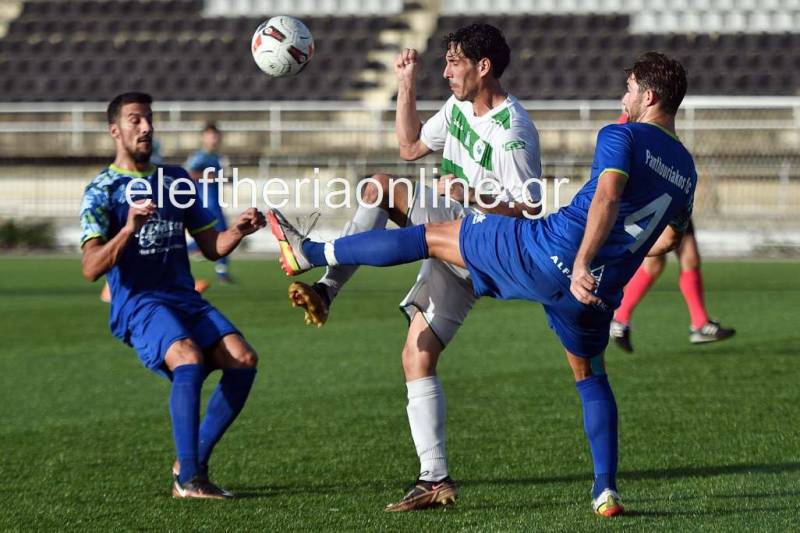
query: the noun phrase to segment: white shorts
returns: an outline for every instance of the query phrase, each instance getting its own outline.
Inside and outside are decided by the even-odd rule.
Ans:
[[[411,321],[417,312],[421,312],[433,332],[444,347],[451,341],[476,300],[467,270],[436,259],[426,259],[422,263],[416,282],[399,306]],[[470,210],[465,209],[460,203],[453,201],[446,207],[444,197],[438,197],[433,189],[417,187],[407,217],[409,226],[459,219],[469,214]],[[434,208],[434,198],[439,205]]]

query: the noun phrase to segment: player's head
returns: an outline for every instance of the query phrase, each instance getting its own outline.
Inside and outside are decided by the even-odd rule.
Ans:
[[[489,79],[497,80],[501,77],[510,60],[510,49],[501,31],[489,24],[472,24],[447,35],[444,40],[446,66],[443,75],[447,80],[454,95],[459,101],[472,101],[485,81]]]
[[[656,52],[647,52],[638,58],[630,68],[625,69],[627,76],[627,89],[622,102],[630,122],[638,122],[650,106],[657,106],[664,113],[671,116],[675,115],[685,95],[687,88],[687,81],[685,69],[678,61]]]
[[[117,96],[108,104],[107,113],[110,135],[114,138],[118,154],[123,152],[130,156],[135,163],[148,163],[152,152],[153,129],[151,104],[153,99],[149,94],[137,92],[128,92]]]
[[[211,153],[216,152],[219,147],[221,139],[221,132],[213,122],[207,123],[202,131],[202,148],[205,152],[209,152]]]

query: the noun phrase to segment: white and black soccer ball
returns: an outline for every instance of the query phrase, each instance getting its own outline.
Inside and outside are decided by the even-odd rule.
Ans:
[[[312,58],[314,53],[314,42],[312,34],[302,22],[295,18],[288,16],[276,16],[260,24],[252,37],[251,46],[252,55],[258,67],[269,76],[275,77],[294,76],[301,72]]]

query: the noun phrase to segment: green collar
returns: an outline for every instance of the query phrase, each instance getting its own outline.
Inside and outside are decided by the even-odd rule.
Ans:
[[[147,170],[143,171],[139,171],[124,169],[112,163],[109,167],[114,172],[128,176],[139,178],[144,178],[149,176],[156,170],[156,166],[151,164]]]
[[[675,140],[680,143],[681,142],[677,135],[671,132],[665,128],[658,124],[650,122],[644,122],[644,125],[645,124],[656,127],[669,136]]]

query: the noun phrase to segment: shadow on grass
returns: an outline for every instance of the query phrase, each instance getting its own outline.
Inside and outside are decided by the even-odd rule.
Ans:
[[[252,486],[232,487],[231,489],[237,499],[264,498],[282,496],[287,496],[304,494],[309,495],[323,495],[344,490],[349,485],[339,484],[322,484],[306,485],[302,484],[294,485],[279,485],[264,485]]]
[[[671,351],[669,357],[683,356],[694,357],[703,356],[726,357],[738,357],[746,354],[751,355],[756,354],[760,357],[779,356],[793,356],[797,354],[796,346],[800,343],[800,337],[792,336],[773,338],[768,341],[748,341],[742,336],[735,336],[723,342],[718,342],[686,346]],[[619,353],[625,353],[618,350],[614,350]]]
[[[694,516],[700,515],[705,516],[724,516],[741,514],[745,514],[749,515],[756,511],[777,512],[796,510],[796,507],[790,506],[785,506],[781,507],[766,507],[737,509],[713,510],[703,511],[694,509],[690,511],[684,509],[672,511],[652,511],[632,510],[626,509],[623,518],[633,518],[637,517],[646,518],[674,517],[691,515]]]
[[[618,475],[622,479],[636,480],[656,479],[675,479],[744,474],[775,474],[800,472],[800,463],[796,462],[770,464],[739,464],[701,467],[679,467],[667,469],[657,469],[623,472]],[[295,485],[283,484],[231,487],[237,498],[244,499],[299,495],[323,495],[345,490],[350,486],[346,484],[299,484]],[[461,480],[459,484],[463,486],[504,485],[511,486],[536,485],[559,483],[588,482],[592,479],[588,475],[570,475],[534,478],[502,479],[483,479]],[[777,491],[773,493],[750,493],[715,495],[709,495],[713,498],[748,498],[793,497],[800,496],[800,491]],[[647,497],[630,500],[639,502],[648,501]],[[655,515],[659,513],[640,512],[639,515]]]
[[[740,498],[751,499],[774,498],[791,498],[800,497],[800,491],[779,491],[774,492],[744,493],[728,493],[706,494],[703,498],[718,499],[729,499]],[[626,501],[631,502],[665,501],[665,497],[636,497],[632,498],[625,498]],[[667,498],[669,501],[678,500],[690,500],[697,499],[697,495],[689,495],[677,496],[671,495]]]
[[[675,479],[697,477],[711,477],[723,475],[748,474],[756,473],[777,474],[781,473],[800,472],[800,462],[788,462],[787,463],[765,464],[741,464],[710,466],[685,466],[673,468],[632,471],[624,471],[619,473],[618,477],[622,479]],[[570,475],[535,478],[507,479],[487,479],[461,480],[462,485],[535,485],[553,483],[568,483],[580,481],[591,481],[591,474],[584,475]]]

